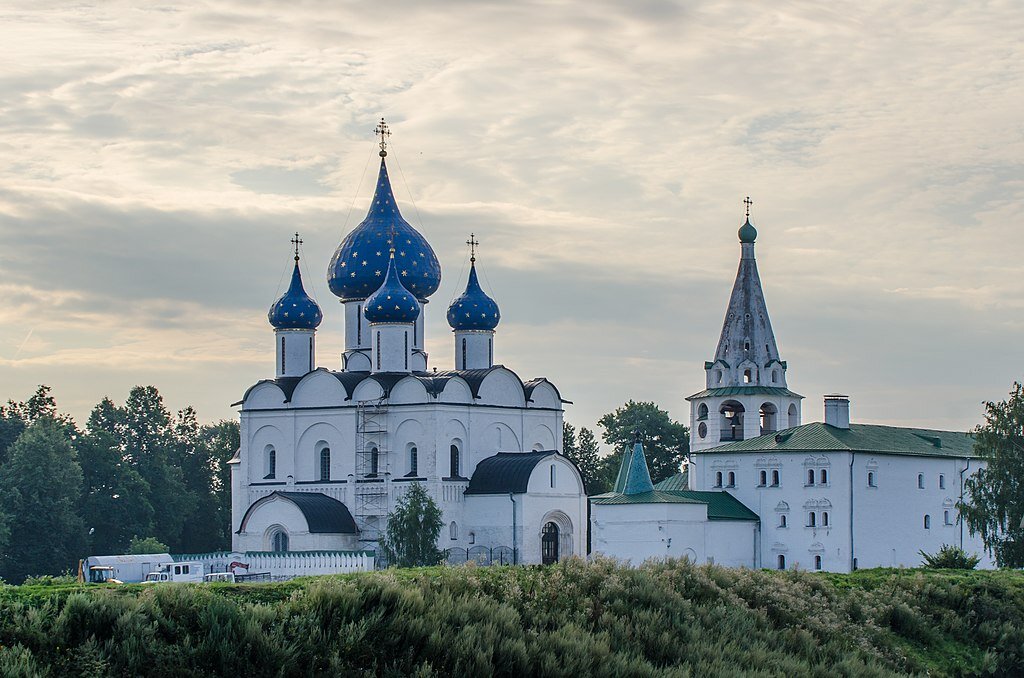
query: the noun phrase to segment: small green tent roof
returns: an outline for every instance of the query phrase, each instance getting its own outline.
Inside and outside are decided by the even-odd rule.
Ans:
[[[627,449],[624,454],[613,492],[628,495],[636,495],[650,492],[654,489],[641,442],[636,441],[631,451]]]
[[[824,423],[816,422],[709,449],[703,453],[740,453],[765,451],[798,452],[850,451],[889,455],[898,455],[965,458],[979,456],[974,450],[974,437],[968,433],[865,424],[851,424],[849,429],[835,427]]]

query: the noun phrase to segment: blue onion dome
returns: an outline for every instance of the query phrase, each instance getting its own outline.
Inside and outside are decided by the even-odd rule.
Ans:
[[[480,286],[474,263],[472,263],[466,288],[463,294],[454,300],[448,309],[447,318],[450,325],[454,330],[494,330],[500,320],[500,312],[497,303],[485,293]]]
[[[753,225],[749,222],[749,217],[747,217],[746,221],[740,228],[738,232],[739,239],[741,243],[754,243],[757,236],[757,232]]]
[[[417,299],[424,301],[438,289],[441,279],[441,270],[437,257],[426,239],[402,217],[392,192],[385,161],[382,155],[376,190],[367,216],[341,243],[334,254],[328,268],[328,282],[331,292],[343,300],[365,299],[381,286],[389,261],[389,244],[393,232],[396,252],[396,265],[407,290],[415,295]]]
[[[411,323],[416,320],[420,312],[420,306],[414,295],[407,290],[398,271],[394,250],[391,250],[383,284],[372,294],[367,298],[364,304],[364,316],[370,323]]]
[[[322,321],[322,311],[316,302],[304,290],[298,263],[300,259],[296,256],[291,282],[287,291],[272,306],[268,314],[268,320],[275,329],[315,329]]]

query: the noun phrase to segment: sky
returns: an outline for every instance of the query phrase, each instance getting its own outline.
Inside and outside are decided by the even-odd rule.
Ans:
[[[982,421],[984,401],[1002,399],[1024,370],[1024,228],[1024,7],[1018,2],[664,2],[337,2],[57,3],[0,1],[0,400],[23,400],[42,382],[80,422],[104,395],[122,403],[133,384],[155,384],[172,410],[192,404],[205,422],[238,416],[232,405],[254,381],[273,376],[274,344],[265,313],[286,286],[294,231],[302,233],[305,284],[325,310],[317,341],[319,366],[340,368],[343,310],[326,287],[326,265],[339,242],[366,214],[376,172],[375,123],[384,115],[392,129],[389,167],[403,215],[428,238],[442,263],[443,283],[427,308],[427,346],[432,367],[452,368],[455,353],[444,310],[465,285],[469,232],[477,234],[482,283],[502,307],[494,357],[524,378],[546,375],[569,401],[567,421],[586,427],[627,400],[651,400],[687,423],[686,396],[704,388],[703,362],[713,356],[738,261],[744,196],[751,196],[760,273],[790,388],[804,395],[804,421],[822,419],[822,393],[848,393],[853,421],[965,430]]]

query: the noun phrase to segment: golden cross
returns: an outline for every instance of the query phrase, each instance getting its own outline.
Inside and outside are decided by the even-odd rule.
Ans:
[[[750,211],[750,207],[753,203],[753,202],[748,195],[743,202],[746,206],[746,217],[749,221]]]
[[[475,248],[480,244],[478,240],[475,239],[475,234],[471,233],[470,239],[466,241],[466,244],[470,246],[471,250],[471,263],[475,263]]]
[[[299,259],[299,246],[304,242],[299,238],[299,234],[300,233],[296,232],[294,238],[290,241],[294,246],[295,256],[295,260],[298,261]]]
[[[387,139],[391,134],[388,126],[383,116],[373,132],[380,137],[379,145],[381,149],[379,155],[384,158],[387,154],[386,147],[387,143]]]

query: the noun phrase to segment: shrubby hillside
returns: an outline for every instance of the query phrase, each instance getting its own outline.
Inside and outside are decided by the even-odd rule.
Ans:
[[[545,568],[434,568],[308,579],[279,584],[92,587],[75,585],[0,587],[0,676],[206,675],[259,676],[351,675],[622,675],[881,676],[905,674],[1010,676],[1024,673],[1024,574],[1018,572],[864,571],[849,575],[734,570],[670,561],[627,570],[608,561],[588,564],[576,560]]]

